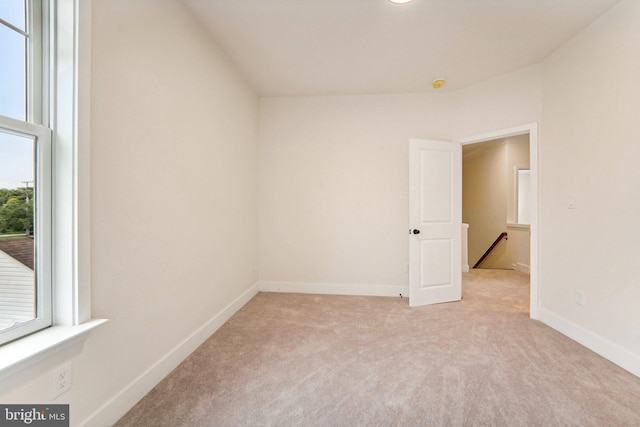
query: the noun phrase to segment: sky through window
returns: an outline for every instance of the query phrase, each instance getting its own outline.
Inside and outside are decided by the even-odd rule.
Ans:
[[[27,77],[27,36],[13,28],[0,22],[0,115],[22,121],[26,121]],[[4,132],[0,132],[0,188],[14,189],[26,186],[25,182],[33,182],[33,145],[31,140]],[[22,31],[26,30],[25,18],[26,14],[25,0],[0,0],[0,19]]]

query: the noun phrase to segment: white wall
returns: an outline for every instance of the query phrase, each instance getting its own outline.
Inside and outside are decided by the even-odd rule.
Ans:
[[[380,214],[383,206],[406,210],[405,176],[406,142],[407,137],[462,138],[533,122],[540,123],[539,157],[530,161],[539,164],[539,237],[538,246],[541,319],[640,376],[640,311],[636,310],[640,295],[640,273],[633,267],[640,256],[640,228],[635,225],[640,213],[640,199],[636,196],[640,173],[636,164],[640,153],[635,125],[640,105],[640,31],[640,2],[624,0],[542,63],[451,93],[443,92],[436,102],[430,95],[363,97],[264,99],[260,103],[261,207],[260,227],[261,280],[307,281],[368,284],[397,282],[405,278],[398,270],[406,260],[406,230],[396,222],[406,217],[406,211]],[[586,294],[586,307],[579,307],[574,303],[576,288]],[[575,210],[567,209],[568,198],[574,196],[578,204]],[[370,193],[369,181],[381,188],[376,197]],[[376,217],[364,215],[374,210]]]
[[[408,285],[408,276],[404,269],[408,261],[408,138],[450,139],[538,121],[540,109],[539,82],[540,69],[536,65],[460,91],[409,95],[267,98],[260,99],[260,282],[288,282],[293,288],[307,291],[313,288],[304,284],[362,285],[366,290],[376,286]]]
[[[178,2],[154,0],[94,0],[93,99],[93,315],[111,318],[110,323],[94,332],[83,348],[73,348],[5,380],[0,387],[0,402],[49,402],[49,369],[70,358],[74,363],[74,386],[55,403],[71,403],[75,425],[108,404],[91,425],[110,425],[109,415],[121,414],[179,358],[165,357],[205,323],[251,287],[255,281],[259,246],[261,280],[301,283],[406,284],[407,240],[407,140],[412,137],[444,139],[464,137],[541,120],[540,159],[540,298],[542,319],[632,370],[640,353],[640,293],[638,269],[640,200],[638,196],[640,145],[633,125],[640,107],[640,2],[625,0],[539,66],[530,67],[456,92],[418,95],[270,98],[257,101],[251,92]],[[257,245],[258,156],[256,143],[257,123],[260,127],[260,241]],[[585,308],[573,304],[577,287],[586,293]],[[577,210],[568,210],[566,205],[569,196],[576,196]],[[174,221],[182,224],[171,234],[166,229]]]
[[[111,320],[92,334],[82,349],[77,347],[13,376],[0,385],[0,402],[50,403],[50,368],[70,358],[73,364],[73,388],[54,402],[71,404],[72,426],[90,419],[90,425],[109,425],[156,383],[218,323],[216,316],[243,294],[254,292],[257,278],[258,195],[257,98],[180,2],[161,0],[93,0],[92,101],[92,247],[93,315]]]
[[[458,139],[521,125],[538,122],[541,116],[541,65],[537,64],[457,91],[451,94],[453,105],[452,137]]]
[[[540,233],[538,245],[541,316],[543,320],[638,373],[640,315],[636,303],[640,300],[639,273],[633,268],[639,256],[640,228],[635,226],[640,209],[635,183],[639,182],[637,131],[633,125],[640,106],[638,74],[640,63],[639,2],[625,0],[540,64],[435,98],[430,95],[265,99],[260,102],[261,209],[260,224],[261,280],[273,281],[374,284],[407,281],[400,268],[406,261],[406,215],[406,141],[409,137],[462,138],[533,122],[540,123],[541,134],[538,159],[540,183],[539,194]],[[574,305],[575,289],[584,290],[587,302],[585,308]],[[579,208],[567,210],[567,200],[575,195]]]
[[[419,95],[265,98],[260,100],[260,275],[262,282],[288,282],[298,284],[405,286],[409,283],[405,267],[408,260],[408,139],[412,137],[449,138],[451,114],[447,96],[433,95]]]
[[[640,1],[624,0],[548,58],[544,63],[543,84],[543,114],[540,151],[540,300],[543,308],[542,319],[621,363],[640,376],[640,271],[637,266],[640,255],[640,193],[638,189],[640,181],[638,127],[640,104]],[[576,290],[584,291],[586,303],[583,308],[574,303]],[[576,209],[568,209],[569,197],[576,197]]]

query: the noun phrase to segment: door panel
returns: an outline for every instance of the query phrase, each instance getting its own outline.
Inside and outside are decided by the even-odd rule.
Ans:
[[[452,191],[450,179],[451,173],[452,153],[428,150],[420,150],[420,183],[422,195],[420,199],[420,221],[423,223],[445,223],[451,219],[451,203]],[[429,183],[438,183],[438,185],[429,185]]]
[[[421,246],[421,260],[422,264],[420,285],[422,289],[429,287],[442,286],[446,286],[452,282],[451,271],[449,265],[452,261],[452,243],[451,239],[437,239],[429,240],[425,239],[420,242]]]
[[[421,140],[410,140],[410,198],[410,278],[410,305],[415,306],[461,300],[461,144],[441,141]]]

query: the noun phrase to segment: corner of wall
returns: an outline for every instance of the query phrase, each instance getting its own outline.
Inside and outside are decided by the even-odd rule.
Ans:
[[[228,320],[258,293],[258,284],[250,288],[228,305],[161,358],[144,372],[132,381],[116,395],[79,424],[82,426],[111,425],[115,423],[154,387],[168,375],[184,360],[222,326]]]

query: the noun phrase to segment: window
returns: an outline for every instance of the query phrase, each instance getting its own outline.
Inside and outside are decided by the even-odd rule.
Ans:
[[[47,327],[52,324],[51,229],[51,190],[52,175],[51,140],[52,134],[45,108],[47,97],[43,89],[48,87],[42,76],[48,76],[46,61],[42,57],[47,32],[42,0],[2,0],[0,4],[0,56],[3,60],[0,69],[0,345]]]
[[[0,134],[22,147],[29,146],[33,157],[33,171],[36,185],[22,185],[26,192],[34,191],[35,203],[34,227],[36,234],[35,280],[38,287],[43,284],[38,278],[51,277],[51,305],[35,299],[36,311],[48,306],[51,311],[51,326],[4,344],[0,346],[0,377],[12,374],[39,360],[83,341],[93,329],[105,323],[106,319],[91,319],[90,164],[90,105],[91,0],[0,0],[0,27],[22,33],[25,51],[24,76],[20,83],[24,109],[23,118],[0,113]],[[15,87],[0,80],[0,104],[6,92]],[[0,70],[5,71],[4,42],[0,37]],[[22,22],[20,12],[25,14],[24,30],[12,22]],[[38,41],[48,48],[36,54]],[[50,241],[42,237],[50,225]],[[46,300],[46,287],[39,297]],[[18,20],[9,11],[18,11]],[[47,259],[51,262],[50,268],[44,265]],[[38,320],[34,319],[29,325],[35,325]],[[50,210],[50,218],[44,213]],[[30,333],[25,328],[21,333]],[[42,65],[34,66],[40,60]],[[43,77],[36,76],[41,71]]]

